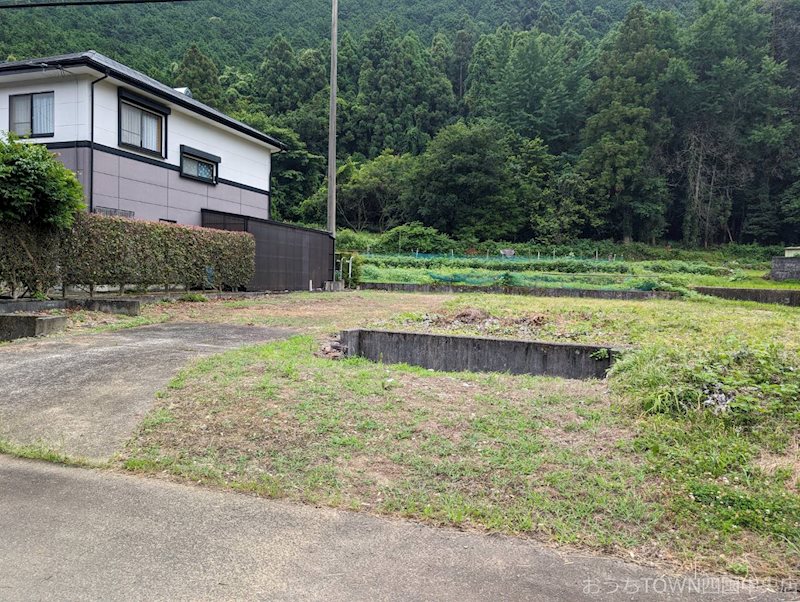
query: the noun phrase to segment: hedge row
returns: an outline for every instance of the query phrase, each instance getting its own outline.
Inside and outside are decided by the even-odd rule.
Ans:
[[[458,269],[471,268],[494,269],[511,272],[524,271],[558,272],[563,273],[616,273],[620,274],[631,273],[633,269],[630,264],[619,261],[602,261],[575,259],[509,259],[505,260],[492,257],[488,259],[481,257],[419,257],[403,255],[369,255],[364,257],[365,263],[382,267],[401,267],[430,269],[437,268],[449,268]]]
[[[44,292],[58,284],[89,286],[91,291],[97,285],[132,286],[141,287],[182,285],[188,287],[235,289],[245,286],[253,277],[255,262],[255,243],[251,234],[143,221],[81,213],[70,230],[63,233],[36,230],[29,228],[0,229],[0,282],[4,281],[13,294],[20,294],[25,289],[31,292]]]
[[[699,262],[665,261],[625,262],[570,258],[550,259],[521,258],[505,259],[497,257],[464,257],[393,255],[369,255],[364,258],[364,263],[384,268],[453,269],[483,269],[513,272],[528,271],[570,273],[640,274],[655,273],[681,273],[720,276],[731,276],[732,269],[722,266],[714,266]]]

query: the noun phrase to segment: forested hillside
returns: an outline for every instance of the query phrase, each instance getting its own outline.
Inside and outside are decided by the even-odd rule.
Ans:
[[[495,2],[343,0],[340,66],[340,224],[358,229],[379,230],[415,220],[461,238],[558,242],[579,237],[650,241],[672,240],[698,245],[731,241],[771,243],[800,241],[800,166],[798,148],[800,61],[800,0],[706,0],[632,5],[623,0],[601,7],[592,0],[548,4],[523,0]],[[286,140],[292,151],[275,158],[275,206],[281,218],[311,223],[324,222],[324,154],[326,141],[329,3],[287,3],[228,0],[187,4],[0,12],[0,56],[20,58],[93,48],[174,85],[190,85],[196,96]]]

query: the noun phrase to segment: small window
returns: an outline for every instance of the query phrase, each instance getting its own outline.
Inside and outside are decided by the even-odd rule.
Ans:
[[[162,155],[163,126],[164,116],[126,102],[120,102],[120,144],[156,154]]]
[[[216,184],[217,180],[218,167],[221,160],[219,157],[181,145],[181,175],[186,177],[203,181],[209,183]]]
[[[30,137],[50,137],[54,135],[54,92],[44,92],[20,95],[14,95],[10,97],[10,130],[19,136]]]

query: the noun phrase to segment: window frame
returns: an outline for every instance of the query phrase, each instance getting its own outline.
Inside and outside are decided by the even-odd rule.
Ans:
[[[179,175],[181,177],[216,186],[219,179],[219,166],[222,161],[220,157],[185,145],[181,145],[180,150],[180,167]],[[212,178],[205,178],[184,172],[184,161],[185,157],[198,162],[212,165],[213,170],[213,174]]]
[[[168,116],[171,112],[169,108],[123,88],[118,88],[118,146],[142,154],[162,159],[167,159],[168,137]],[[160,150],[155,150],[129,143],[123,141],[122,120],[122,111],[123,103],[142,112],[155,116],[160,120]]]
[[[32,92],[9,95],[9,132],[13,133],[18,136],[25,139],[46,138],[50,138],[55,137],[55,90],[46,90],[48,91]],[[34,128],[34,112],[33,108],[34,96],[49,94],[53,96],[53,131],[48,133],[41,133],[37,134],[33,132]],[[12,103],[14,98],[19,98],[21,97],[29,97],[30,122],[31,130],[29,134],[22,135],[18,133],[13,129],[12,116]]]

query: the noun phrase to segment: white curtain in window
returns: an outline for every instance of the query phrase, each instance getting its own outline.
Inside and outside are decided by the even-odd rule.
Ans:
[[[141,111],[130,105],[123,103],[121,105],[121,139],[122,143],[137,146],[141,146]]]
[[[54,93],[33,94],[33,129],[32,127],[33,134],[50,134],[54,133]]]
[[[190,157],[183,157],[183,168],[184,174],[194,176],[199,176],[198,171],[198,162]]]
[[[143,111],[142,116],[142,139],[141,146],[146,149],[154,151],[160,151],[160,117]]]
[[[11,97],[10,110],[11,114],[10,125],[13,132],[21,136],[25,136],[31,134],[31,107],[29,94],[22,96],[15,96]]]

